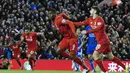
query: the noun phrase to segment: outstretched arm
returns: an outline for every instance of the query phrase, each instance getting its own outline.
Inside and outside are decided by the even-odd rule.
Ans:
[[[20,44],[22,44],[24,41],[24,37],[22,35],[21,38]]]
[[[99,26],[94,29],[86,31],[88,32],[86,33],[93,33],[99,31],[102,27],[103,26]]]
[[[67,16],[67,14],[63,12],[60,14],[59,15],[64,17],[68,19],[70,18],[68,14]]]
[[[44,33],[40,32],[37,32],[36,35],[39,35],[37,36],[42,35],[43,37]]]
[[[72,23],[76,26],[88,25],[89,23],[89,19],[88,19],[86,20],[85,20],[81,22],[74,22]]]
[[[1,48],[9,47],[9,45],[0,45]]]

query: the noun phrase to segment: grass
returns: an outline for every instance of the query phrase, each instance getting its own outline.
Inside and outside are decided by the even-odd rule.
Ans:
[[[0,70],[0,73],[83,73],[81,72],[68,71],[63,71],[59,70],[61,71],[57,70],[59,71],[53,70],[36,70],[32,71],[20,70]],[[108,72],[111,73],[126,73],[124,72]],[[98,73],[102,73],[99,71],[95,72]],[[91,73],[91,72],[90,71],[90,73]]]

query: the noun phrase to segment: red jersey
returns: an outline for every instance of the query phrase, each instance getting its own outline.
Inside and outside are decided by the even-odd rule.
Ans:
[[[28,46],[28,49],[35,50],[39,47],[38,46],[36,40],[37,37],[36,36],[37,33],[35,32],[30,32],[28,36],[25,32],[22,36],[24,39],[25,39]]]
[[[64,13],[62,13],[58,15],[55,17],[54,23],[53,21],[55,27],[57,27],[55,28],[59,30],[59,32],[61,32],[63,34],[64,38],[75,38],[76,37],[74,33],[75,33],[75,25],[74,27],[73,23],[69,22],[62,17],[66,17],[68,16]]]
[[[86,20],[82,22],[79,22],[73,23],[77,26],[84,25],[89,25],[92,29],[93,30],[88,30],[88,33],[94,33],[95,36],[98,43],[99,44],[110,43],[109,39],[105,31],[105,27],[104,20],[103,21],[102,17],[98,16],[94,19],[91,17],[90,17]]]
[[[9,46],[12,50],[14,54],[20,54],[20,44],[18,43],[14,44],[10,44]]]

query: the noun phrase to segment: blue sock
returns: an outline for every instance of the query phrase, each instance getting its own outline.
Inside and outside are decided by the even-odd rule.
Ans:
[[[92,70],[96,71],[95,70],[93,63],[94,60],[92,59],[90,60],[89,61],[90,65],[92,69]]]

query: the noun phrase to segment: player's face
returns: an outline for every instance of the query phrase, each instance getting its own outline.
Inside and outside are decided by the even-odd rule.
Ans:
[[[80,29],[77,29],[76,32],[78,36],[81,32]]]
[[[91,16],[94,16],[96,14],[96,10],[94,10],[93,7],[90,11]]]

